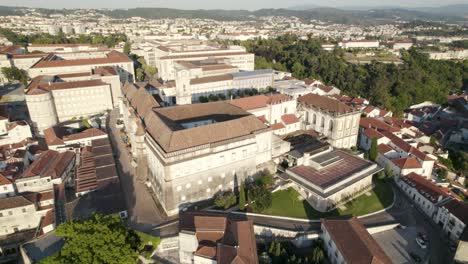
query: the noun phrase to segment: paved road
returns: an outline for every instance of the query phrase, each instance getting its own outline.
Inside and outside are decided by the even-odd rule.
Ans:
[[[135,169],[130,164],[130,154],[121,139],[119,134],[119,130],[116,126],[116,121],[118,118],[118,109],[115,109],[110,112],[108,126],[110,139],[113,146],[116,157],[117,165],[117,169],[120,176],[121,185],[123,190],[129,215],[129,225],[133,228],[147,232],[152,230],[154,226],[163,222],[166,220],[164,213],[159,210],[145,185],[140,181],[138,181],[135,175]]]

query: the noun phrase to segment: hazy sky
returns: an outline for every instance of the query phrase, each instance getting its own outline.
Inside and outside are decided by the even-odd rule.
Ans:
[[[185,9],[246,9],[253,10],[263,8],[274,8],[289,7],[297,5],[306,5],[311,4],[315,5],[341,7],[339,6],[403,6],[407,7],[424,6],[436,6],[454,4],[468,3],[468,0],[447,0],[443,1],[437,0],[0,0],[0,5],[21,6],[55,8],[120,8],[143,7],[161,7]]]

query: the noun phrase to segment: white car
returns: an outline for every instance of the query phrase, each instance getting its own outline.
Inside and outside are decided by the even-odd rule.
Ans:
[[[426,249],[427,247],[426,242],[420,238],[418,236],[416,239],[417,244],[423,249]]]

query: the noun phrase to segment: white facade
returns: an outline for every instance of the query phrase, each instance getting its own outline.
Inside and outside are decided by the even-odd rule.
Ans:
[[[337,115],[317,108],[309,107],[303,107],[300,109],[301,113],[301,119],[306,129],[312,129],[319,133],[320,133],[327,137],[328,142],[333,146],[337,148],[350,148],[357,145],[360,115],[361,115],[359,111],[343,114],[339,114]]]

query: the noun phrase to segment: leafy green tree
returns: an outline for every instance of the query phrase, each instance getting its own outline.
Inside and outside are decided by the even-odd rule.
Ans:
[[[369,158],[370,160],[375,161],[377,157],[378,153],[377,144],[377,137],[374,137],[372,140],[371,146],[369,152]]]
[[[220,208],[227,209],[236,204],[236,197],[234,193],[232,192],[223,192],[225,193],[220,193],[216,194],[214,203],[215,203],[216,206]]]
[[[139,68],[136,69],[136,74],[137,78],[139,81],[143,81],[144,79],[144,73],[143,69]]]
[[[322,264],[325,258],[324,250],[320,247],[316,247],[313,249],[312,256],[312,263],[317,264]]]
[[[257,178],[255,181],[256,184],[263,187],[269,187],[273,185],[274,183],[274,179],[272,175],[268,172],[258,177]]]
[[[15,81],[19,81],[25,85],[26,87],[28,79],[27,73],[23,70],[20,70],[20,69],[14,66],[12,67],[5,67],[1,68],[1,71],[2,73],[9,82]]]
[[[90,218],[82,220],[67,222],[58,226],[55,234],[64,238],[65,242],[64,246],[57,254],[52,256],[41,262],[46,264],[63,263],[136,263],[138,255],[137,250],[141,243],[139,236],[133,231],[127,228],[121,219],[115,215],[111,215],[93,214]]]
[[[241,211],[245,210],[245,206],[246,202],[245,197],[246,199],[245,194],[244,185],[245,184],[241,183],[239,189],[239,208]]]
[[[209,102],[209,99],[205,96],[200,96],[199,99],[200,102],[203,103]]]
[[[256,213],[257,212],[261,212],[266,209],[270,207],[272,203],[272,196],[270,191],[263,186],[253,186],[249,188],[248,193],[248,197],[251,204],[250,204]]]
[[[131,45],[132,45],[130,41],[126,41],[124,46],[123,51],[125,54],[130,55],[131,51]]]

